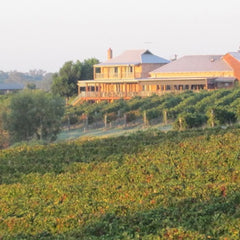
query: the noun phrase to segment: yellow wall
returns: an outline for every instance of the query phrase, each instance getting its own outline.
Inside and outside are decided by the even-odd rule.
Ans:
[[[101,69],[101,73],[96,73],[94,77],[94,79],[102,80],[117,79],[131,79],[140,78],[141,76],[142,71],[142,67],[141,65],[137,66],[131,65],[132,69],[132,72],[130,72],[130,70],[129,66],[119,66],[115,65],[117,66],[104,66],[100,67]],[[117,72],[115,72],[115,67],[119,68]]]
[[[94,79],[100,80],[119,79],[131,79],[146,78],[150,76],[150,74],[149,73],[155,69],[163,65],[164,64],[141,64],[137,65],[122,65],[106,66],[103,66],[95,67],[95,69],[97,68],[101,68],[101,73],[96,73],[94,77]],[[115,70],[116,66],[118,69],[118,71],[116,73]],[[132,73],[130,70],[130,66],[131,66],[132,70]],[[158,77],[156,76],[151,76],[154,77]]]

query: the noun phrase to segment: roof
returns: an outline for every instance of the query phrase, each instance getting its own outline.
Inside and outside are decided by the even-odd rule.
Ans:
[[[229,54],[233,56],[233,57],[239,61],[240,61],[240,52],[230,52]]]
[[[156,63],[165,64],[170,62],[169,60],[162,58],[153,54],[148,50],[143,50],[128,50],[122,53],[122,54],[104,62],[96,65],[94,66],[111,65],[135,65],[143,63]]]
[[[223,56],[221,55],[194,55],[190,56],[185,56],[181,58],[163,66],[151,72],[154,73],[166,73],[179,72],[177,73],[184,72],[204,72],[225,71],[232,71],[232,68],[223,60]]]
[[[25,87],[21,84],[11,83],[0,83],[0,90],[20,90],[24,88]]]

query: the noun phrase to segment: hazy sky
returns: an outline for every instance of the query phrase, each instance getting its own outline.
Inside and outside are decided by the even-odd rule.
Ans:
[[[240,21],[239,17],[240,1],[234,0],[116,0],[0,0],[1,5],[0,24],[1,35],[0,40],[0,70],[7,71],[13,70],[26,71],[33,69],[41,69],[51,72],[56,72],[66,61],[79,59],[81,61],[88,58],[95,57],[102,61],[106,60],[107,49],[111,47],[115,56],[128,49],[148,49],[155,54],[170,59],[176,54],[180,56],[192,54],[224,54],[229,51],[237,51],[240,45]]]

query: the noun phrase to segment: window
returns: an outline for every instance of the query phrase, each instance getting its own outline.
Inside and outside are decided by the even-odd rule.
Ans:
[[[114,67],[114,73],[118,73],[118,67]]]
[[[95,70],[96,73],[101,73],[101,68],[100,67],[96,67]]]
[[[132,73],[133,71],[133,67],[131,66],[129,66],[129,72]]]

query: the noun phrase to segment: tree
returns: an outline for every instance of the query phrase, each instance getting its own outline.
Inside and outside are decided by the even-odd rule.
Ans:
[[[66,99],[76,94],[77,94],[77,84],[78,80],[94,79],[93,78],[93,65],[99,62],[97,59],[94,58],[85,60],[82,64],[78,59],[75,64],[73,61],[69,61],[65,63],[58,73],[53,74],[53,80],[52,84],[51,89],[54,94],[58,94],[61,96],[66,97]]]
[[[64,113],[65,104],[62,98],[42,91],[27,91],[27,90],[13,96],[10,103],[9,107],[10,111],[6,116],[6,128],[9,132],[10,136],[13,141],[20,141],[36,139],[40,140],[55,140],[58,133],[59,133],[61,125],[61,119]]]
[[[77,82],[80,78],[81,77],[82,65],[80,61],[78,61],[75,63],[71,62],[73,61],[67,61],[59,71],[59,73],[54,74],[53,77],[53,81],[51,89],[54,94],[59,94],[59,95],[67,98],[67,99],[71,96],[77,93]]]
[[[93,79],[93,65],[98,64],[99,62],[99,60],[95,58],[89,58],[91,59],[86,59],[82,64],[82,71],[81,75],[80,80],[88,80]]]
[[[53,73],[46,73],[43,78],[42,81],[40,81],[36,82],[36,88],[41,89],[46,91],[50,91],[51,89],[52,81]]]
[[[28,83],[27,85],[27,89],[33,90],[36,89],[36,84],[34,83]]]

